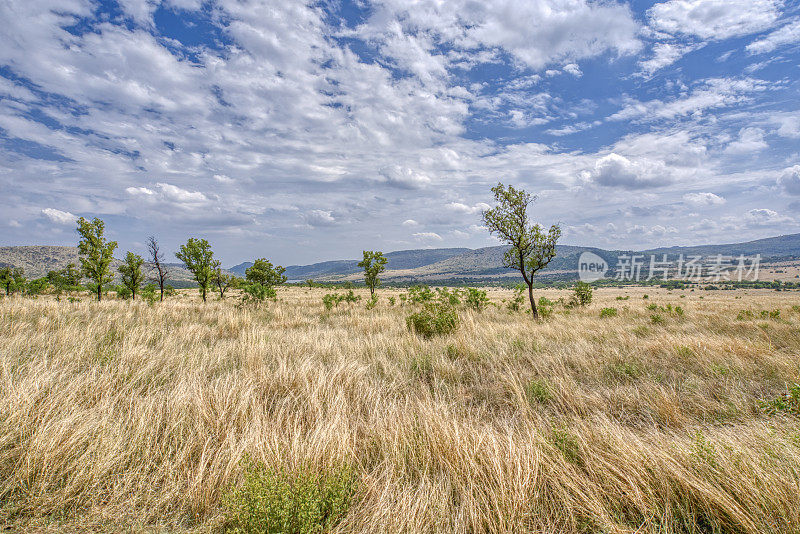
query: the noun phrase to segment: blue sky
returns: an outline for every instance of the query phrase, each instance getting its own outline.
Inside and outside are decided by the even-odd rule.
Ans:
[[[101,2],[86,0],[6,0],[0,6],[0,46],[0,244],[75,244],[74,217],[101,217],[122,249],[143,252],[146,237],[154,233],[170,252],[189,237],[207,237],[226,266],[263,255],[284,264],[358,256],[363,248],[389,250],[449,246],[477,247],[497,244],[480,225],[480,212],[491,199],[489,187],[503,180],[539,195],[531,215],[544,224],[561,223],[565,243],[624,248],[739,241],[800,231],[800,4],[781,0],[669,0],[665,2],[561,0],[395,0],[343,2],[144,0]]]

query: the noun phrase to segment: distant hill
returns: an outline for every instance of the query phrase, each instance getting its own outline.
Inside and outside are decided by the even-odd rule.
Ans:
[[[477,249],[451,248],[406,250],[387,253],[390,262],[382,278],[387,281],[401,282],[416,281],[429,283],[465,281],[478,282],[501,278],[514,278],[518,276],[515,271],[503,267],[502,261],[506,246],[496,246]],[[619,256],[623,254],[659,255],[668,254],[673,258],[680,253],[686,256],[699,255],[708,258],[718,255],[732,256],[760,254],[764,261],[800,258],[800,234],[791,234],[739,243],[682,247],[666,247],[635,251],[609,250],[560,244],[557,248],[557,256],[540,275],[547,277],[571,278],[575,276],[579,255],[588,250],[604,258],[611,268],[615,267]],[[8,265],[24,268],[27,278],[44,276],[49,270],[60,269],[70,263],[78,264],[77,247],[45,246],[21,246],[17,247],[0,247],[0,266]],[[287,267],[286,274],[289,280],[306,280],[329,281],[360,280],[361,274],[357,259],[327,261],[304,266],[296,265]],[[193,285],[191,274],[180,264],[171,262],[171,283],[178,288]],[[245,262],[227,270],[242,277],[253,262]],[[115,272],[121,262],[115,258],[112,268]]]
[[[618,256],[625,254],[657,255],[668,254],[673,258],[678,254],[703,256],[707,258],[719,254],[727,256],[753,256],[759,253],[764,261],[791,258],[800,258],[800,234],[793,234],[740,243],[683,247],[666,247],[635,251],[629,250],[613,250],[565,245],[557,245],[557,256],[541,274],[542,276],[575,277],[579,255],[586,251],[593,252],[606,260],[611,268],[616,267]],[[384,280],[397,282],[412,281],[427,282],[460,281],[475,281],[519,277],[516,271],[504,268],[502,262],[506,247],[496,246],[477,249],[467,249],[440,260],[416,267],[406,267],[390,261],[383,276]],[[341,260],[292,268],[298,273],[304,273],[303,276],[289,277],[296,279],[313,278],[320,281],[357,280],[360,275],[355,260]]]
[[[421,267],[444,260],[472,250],[467,248],[440,248],[438,249],[424,249],[406,250],[391,252],[385,254],[389,261],[389,266],[393,269],[412,269]],[[360,273],[361,269],[357,265],[360,259],[352,260],[338,260],[328,261],[302,266],[294,265],[286,267],[286,277],[291,280],[303,280]],[[250,262],[244,262],[229,269],[229,271],[240,276],[244,276],[246,269],[254,264]]]
[[[10,247],[0,247],[0,267],[8,266],[23,268],[26,278],[38,278],[46,275],[48,271],[62,269],[70,263],[80,266],[77,247],[59,246],[14,246]],[[176,287],[185,287],[194,285],[192,274],[180,263],[166,263],[169,269],[168,283]],[[116,258],[112,261],[111,269],[115,276],[115,281],[119,282],[118,268],[122,261]],[[144,265],[145,274],[149,275],[149,264]]]

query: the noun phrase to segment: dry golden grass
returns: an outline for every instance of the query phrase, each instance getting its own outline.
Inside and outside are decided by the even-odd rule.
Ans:
[[[321,300],[324,290],[280,289],[278,302],[259,308],[236,308],[234,298],[202,305],[191,291],[161,305],[115,301],[70,303],[51,299],[0,299],[0,518],[11,530],[53,532],[67,531],[204,532],[223,529],[222,494],[242,478],[242,459],[246,454],[271,466],[312,466],[320,471],[344,463],[356,468],[358,496],[337,529],[342,532],[711,532],[800,533],[800,420],[791,414],[766,415],[759,403],[785,393],[788,383],[800,381],[800,314],[790,308],[800,303],[800,293],[759,291],[687,292],[646,289],[598,290],[592,305],[536,324],[527,315],[494,308],[478,313],[460,311],[463,326],[453,335],[425,340],[408,332],[403,321],[409,309],[388,306],[386,289],[377,308],[368,312],[362,303],[325,312]],[[680,305],[687,311],[682,319],[664,312],[665,323],[654,324],[646,304]],[[781,309],[781,319],[736,320],[741,309]],[[601,307],[618,307],[618,317],[600,319]],[[495,303],[511,293],[489,291]],[[560,293],[550,290],[538,293],[555,300]]]

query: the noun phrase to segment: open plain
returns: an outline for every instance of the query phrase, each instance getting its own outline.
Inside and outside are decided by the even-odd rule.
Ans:
[[[111,299],[102,302],[13,297],[0,300],[0,520],[9,530],[49,532],[217,532],[232,527],[231,499],[253,462],[279,473],[322,475],[346,469],[353,480],[338,518],[325,526],[336,532],[796,533],[800,527],[800,411],[800,321],[800,293],[761,290],[671,291],[649,288],[598,289],[590,306],[569,309],[556,305],[551,316],[539,322],[506,308],[511,291],[488,290],[493,305],[481,312],[459,308],[460,326],[454,333],[425,339],[409,331],[404,320],[414,306],[388,303],[403,290],[380,289],[377,307],[343,303],[328,312],[321,302],[325,289],[279,288],[277,301],[260,306],[240,305],[236,295],[202,304],[193,289],[156,305]],[[556,301],[568,291],[538,290],[537,295]]]

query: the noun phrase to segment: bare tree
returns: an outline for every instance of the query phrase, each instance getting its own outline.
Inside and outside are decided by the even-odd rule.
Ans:
[[[160,301],[164,301],[164,293],[166,281],[170,271],[164,262],[163,254],[160,250],[159,244],[156,238],[151,235],[148,239],[147,244],[149,255],[149,261],[152,266],[154,281],[158,283],[160,290]]]

